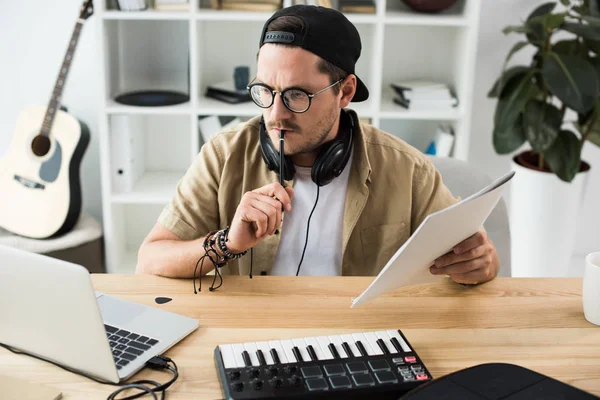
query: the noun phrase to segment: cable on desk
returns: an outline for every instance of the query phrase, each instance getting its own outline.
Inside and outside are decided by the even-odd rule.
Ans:
[[[177,365],[173,360],[167,357],[160,355],[155,356],[146,362],[145,366],[158,370],[164,369],[169,370],[173,373],[173,377],[168,382],[161,384],[152,380],[140,380],[127,383],[125,382],[117,384],[90,376],[70,368],[32,354],[15,349],[10,346],[0,343],[0,346],[16,354],[26,355],[36,359],[50,363],[64,370],[87,378],[101,384],[116,386],[121,387],[108,396],[107,400],[132,400],[150,394],[154,400],[158,400],[156,393],[161,392],[161,400],[165,400],[165,392],[179,377]],[[143,392],[118,399],[116,397],[119,393],[131,389],[141,390]]]

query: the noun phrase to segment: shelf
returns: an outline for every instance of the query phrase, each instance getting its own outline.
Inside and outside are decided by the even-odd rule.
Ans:
[[[182,172],[147,172],[133,185],[133,189],[127,193],[121,193],[113,194],[111,201],[114,203],[131,204],[165,204],[169,202],[174,194],[178,183],[185,173],[183,170]]]
[[[272,15],[272,13],[262,12],[251,12],[237,11],[223,10],[201,9],[196,15],[196,20],[217,21],[257,21],[266,22]]]
[[[264,23],[272,16],[272,13],[266,12],[251,12],[227,10],[199,9],[201,10],[196,15],[196,19],[202,21],[258,21]],[[375,14],[346,14],[347,17],[351,22],[359,24],[368,23],[377,23],[377,18]]]
[[[434,120],[458,120],[461,116],[461,108],[442,110],[408,110],[393,102],[393,92],[390,88],[383,91],[381,110],[379,114],[380,118],[397,119]]]
[[[111,114],[132,114],[155,115],[187,115],[191,114],[191,107],[189,102],[171,106],[163,106],[151,107],[133,106],[125,105],[118,103],[113,100],[107,100],[106,107],[106,113]]]
[[[102,15],[104,20],[186,20],[190,19],[192,14],[188,12],[162,11],[148,10],[146,11],[105,11]]]
[[[465,16],[458,14],[459,15],[449,14],[435,15],[423,14],[406,11],[388,11],[384,19],[385,24],[392,25],[414,25],[437,26],[467,26],[469,22]]]

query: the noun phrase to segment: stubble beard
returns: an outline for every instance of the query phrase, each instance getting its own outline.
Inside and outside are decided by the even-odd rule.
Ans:
[[[309,153],[317,151],[319,147],[321,147],[326,140],[334,125],[339,111],[334,104],[314,128],[313,132],[318,132],[318,134],[313,137],[311,137],[309,141],[302,143],[296,148],[290,150],[293,152],[286,151],[286,155],[291,156]]]

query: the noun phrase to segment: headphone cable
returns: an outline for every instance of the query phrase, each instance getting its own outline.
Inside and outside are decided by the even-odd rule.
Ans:
[[[319,197],[319,191],[320,187],[321,186],[317,185],[317,193],[315,203],[311,212],[308,219],[307,226],[305,243],[301,258],[301,259],[297,268],[296,276],[300,275],[299,274],[300,268],[304,258],[305,253],[307,246],[309,234],[310,222],[317,205]]]

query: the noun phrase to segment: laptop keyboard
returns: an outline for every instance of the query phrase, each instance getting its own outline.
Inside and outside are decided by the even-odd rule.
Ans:
[[[105,324],[105,329],[112,351],[115,362],[118,370],[127,365],[159,342],[157,339],[152,338]]]

